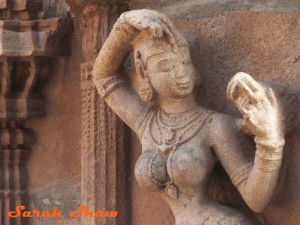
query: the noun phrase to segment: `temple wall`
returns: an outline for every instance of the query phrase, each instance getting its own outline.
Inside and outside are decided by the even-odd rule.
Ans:
[[[210,109],[240,117],[235,107],[226,97],[226,87],[230,79],[236,72],[241,71],[251,74],[256,80],[265,81],[274,81],[287,86],[292,91],[300,93],[300,18],[299,14],[300,4],[298,0],[257,1],[237,0],[202,1],[198,0],[181,1],[163,0],[138,0],[129,2],[130,9],[150,8],[158,10],[170,16],[174,21],[177,27],[189,41],[193,61],[203,81],[196,89],[197,101]],[[31,198],[31,207],[46,210],[57,207],[66,214],[80,204],[82,186],[81,185],[81,116],[80,73],[82,37],[83,16],[76,12],[77,16],[73,18],[74,28],[72,39],[72,51],[69,57],[57,59],[53,65],[53,75],[47,79],[43,93],[46,103],[45,111],[48,115],[27,122],[27,126],[35,131],[37,138],[27,165],[29,180],[28,188]],[[130,202],[130,214],[131,218],[129,224],[134,225],[170,225],[174,224],[174,219],[166,203],[158,196],[141,189],[135,180],[133,171],[135,163],[141,153],[141,147],[135,134],[131,134],[130,160],[126,162],[126,168],[130,170],[130,175],[127,179],[131,189],[125,193]],[[299,182],[289,180],[289,175],[294,176],[300,174],[300,164],[295,160],[288,167],[287,174],[283,174],[277,192],[278,197],[274,198],[266,212],[269,222],[273,225],[297,225],[299,211],[300,193]],[[295,131],[289,135],[286,160],[290,162],[293,158],[299,159],[300,142],[300,131]],[[68,8],[63,0],[45,0],[45,9],[49,17],[66,15]],[[35,225],[48,225],[81,224],[78,219],[36,219],[32,220]],[[296,127],[300,127],[299,121],[295,121]],[[284,194],[285,189],[290,197]],[[291,208],[298,210],[291,212]],[[292,108],[291,113],[296,113]]]
[[[27,126],[36,131],[36,144],[34,144],[28,165],[29,180],[28,189],[30,193],[31,203],[31,208],[43,210],[52,210],[55,206],[67,217],[68,213],[76,208],[80,204],[81,186],[81,153],[80,149],[81,131],[81,115],[80,82],[81,42],[81,34],[78,21],[74,17],[74,32],[72,36],[72,53],[70,57],[56,59],[51,66],[52,71],[51,76],[47,78],[44,85],[43,96],[46,101],[45,108],[46,116],[29,121]],[[56,218],[52,219],[51,218],[41,219],[36,218],[32,220],[33,224],[42,225],[50,225],[79,224],[79,220],[73,219],[72,220]]]
[[[265,81],[274,81],[287,86],[292,90],[299,93],[300,87],[300,63],[298,59],[300,55],[300,45],[299,41],[300,29],[299,11],[300,3],[293,1],[252,1],[251,5],[248,1],[177,1],[173,3],[169,1],[157,1],[152,5],[145,1],[141,1],[132,8],[142,8],[150,6],[174,18],[177,27],[189,41],[193,61],[202,79],[201,85],[195,90],[199,103],[211,109],[241,117],[235,107],[226,97],[227,84],[234,74],[241,71],[251,74],[256,80]],[[133,208],[132,219],[134,224],[173,224],[171,215],[168,206],[154,194],[150,194],[140,189],[134,178],[132,182],[133,192],[133,205],[140,205]],[[273,204],[267,211],[270,223],[278,225],[290,222],[291,213],[288,209],[291,205],[277,203],[282,200],[273,200]],[[294,190],[285,194],[285,189],[292,184],[288,184],[277,191],[282,195],[292,195],[295,199],[299,192],[299,188],[291,187],[287,188]],[[135,154],[131,165],[137,160],[141,149],[141,145],[135,143],[134,150]],[[294,132],[289,140],[300,138],[299,133]],[[296,143],[293,150],[289,149],[285,150],[295,152],[300,146]],[[299,166],[290,167],[290,172]],[[150,217],[145,211],[152,212]],[[298,112],[291,109],[292,114]],[[298,125],[300,127],[299,121],[295,121]],[[281,182],[287,178],[282,177]],[[133,138],[136,143],[138,138]]]
[[[170,16],[173,15],[174,18],[181,18],[186,17],[195,19],[200,18],[211,17],[215,17],[232,11],[249,10],[257,12],[263,12],[286,13],[298,13],[300,8],[298,0],[289,0],[285,1],[277,0],[215,0],[188,0],[190,1],[180,0],[175,1],[169,0],[135,0],[130,2],[132,8],[150,8],[159,10],[164,12]]]

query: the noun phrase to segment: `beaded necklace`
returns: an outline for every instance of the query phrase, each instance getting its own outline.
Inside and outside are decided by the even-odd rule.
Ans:
[[[151,178],[153,182],[161,186],[165,186],[165,193],[170,197],[174,199],[178,199],[178,189],[174,182],[174,177],[172,173],[172,157],[178,146],[179,146],[187,142],[193,138],[203,126],[206,120],[212,112],[208,111],[204,112],[198,109],[193,111],[180,114],[169,114],[165,113],[159,108],[154,114],[151,120],[147,124],[147,128],[154,144],[156,148],[156,153],[152,157],[152,159],[148,165],[148,173]],[[152,169],[154,161],[160,152],[167,160],[168,169],[170,180],[163,184],[155,179]],[[165,123],[169,122],[169,124]]]
[[[191,112],[184,113],[177,115],[167,114],[159,109],[151,122],[154,124],[148,123],[150,134],[157,151],[162,151],[163,155],[167,156],[179,146],[187,142],[193,138],[202,127],[204,123],[203,123],[208,116],[208,112],[202,113],[204,112],[198,109]],[[168,122],[171,124],[166,124]]]

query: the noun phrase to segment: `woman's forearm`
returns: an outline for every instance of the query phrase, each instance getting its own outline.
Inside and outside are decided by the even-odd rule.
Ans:
[[[238,179],[239,184],[237,186],[244,199],[251,209],[257,212],[262,211],[268,204],[272,196],[277,184],[279,172],[282,164],[284,140],[284,116],[281,105],[278,101],[272,87],[256,81],[248,74],[239,71],[232,79],[229,83],[227,91],[229,98],[235,103],[242,115],[246,125],[255,136],[256,150],[254,162],[251,168],[249,166],[247,171],[242,174],[243,182]],[[234,178],[239,176],[233,176]]]
[[[131,42],[134,36],[133,28],[128,27],[119,19],[115,24],[109,36],[102,47],[96,59],[93,70],[93,74],[94,80],[98,80],[114,75],[125,58],[131,49]]]
[[[256,152],[253,166],[249,173],[248,177],[241,185],[239,189],[244,199],[248,205],[253,211],[258,212],[262,212],[271,199],[275,189],[277,185],[280,168],[282,163],[283,154],[284,138],[274,140],[270,141],[263,141],[256,139]]]

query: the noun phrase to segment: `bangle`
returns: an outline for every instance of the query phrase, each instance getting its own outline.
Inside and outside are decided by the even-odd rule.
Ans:
[[[260,158],[264,160],[281,160],[283,155],[283,147],[285,143],[285,141],[283,138],[279,140],[275,141],[269,141],[257,138],[258,137],[255,137],[256,149],[256,155]]]
[[[285,143],[285,139],[283,138],[279,138],[279,141],[278,139],[274,141],[267,140],[262,138],[256,137],[254,139],[256,144],[269,149],[274,149],[278,148],[283,147]]]
[[[276,172],[280,169],[282,162],[282,160],[267,160],[263,159],[260,157],[255,157],[254,163],[255,167],[261,171],[268,172]]]
[[[283,147],[285,143],[285,141],[283,138],[278,140],[279,141],[269,141],[261,139],[260,139],[256,137],[255,139],[256,145],[256,155],[254,164],[259,170],[267,172],[271,172],[278,171],[281,165],[283,156]]]
[[[101,98],[101,99],[105,98],[108,94],[118,87],[122,85],[124,82],[124,81],[120,79],[116,76],[112,76],[98,80],[94,80],[94,83]]]

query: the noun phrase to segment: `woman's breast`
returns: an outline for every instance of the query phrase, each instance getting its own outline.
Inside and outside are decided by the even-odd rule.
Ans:
[[[212,154],[209,149],[208,149],[203,146],[198,148],[191,144],[181,146],[170,154],[167,161],[167,171],[170,178],[178,187],[188,187],[195,186],[207,179],[207,178],[211,172],[214,165],[214,158]]]
[[[137,161],[135,168],[135,176],[139,185],[151,191],[162,191],[170,181],[176,185],[179,189],[181,188],[192,187],[197,185],[206,180],[210,173],[214,165],[214,159],[213,155],[207,147],[191,144],[186,144],[181,146],[180,146],[173,151],[166,157],[159,151],[155,151],[154,149],[150,149],[144,152]]]

